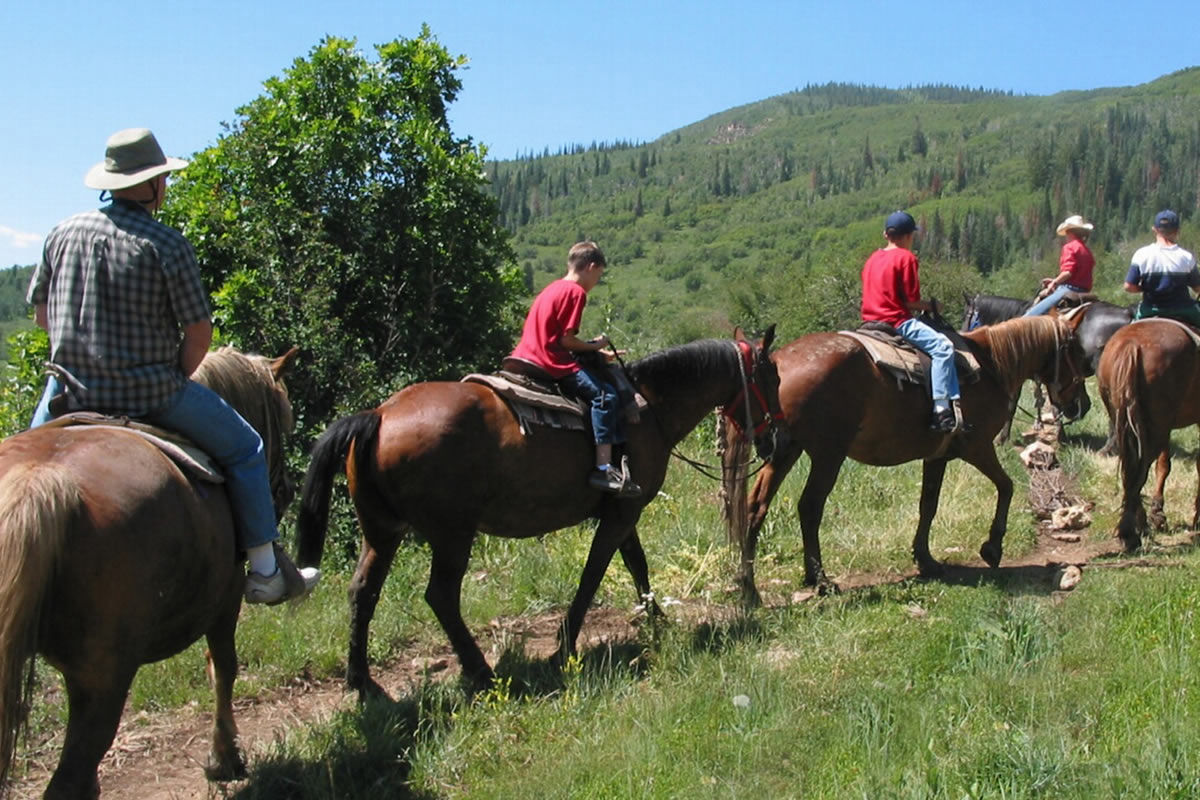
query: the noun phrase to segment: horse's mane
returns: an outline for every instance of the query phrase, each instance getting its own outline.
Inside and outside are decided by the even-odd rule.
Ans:
[[[270,365],[271,359],[263,356],[243,353],[232,347],[226,346],[208,353],[191,377],[214,391],[229,403],[261,435],[273,486],[283,470],[283,446],[286,436],[294,427],[293,415],[285,386],[276,380]]]
[[[1002,383],[1018,382],[1024,378],[1029,371],[1027,363],[1031,352],[1052,353],[1068,335],[1065,324],[1055,316],[1035,316],[1031,317],[1020,317],[980,328],[964,335],[982,343],[989,352],[997,376]]]
[[[629,378],[636,384],[644,382],[652,385],[661,391],[673,385],[693,385],[695,381],[710,377],[720,370],[732,371],[736,369],[735,351],[729,340],[706,339],[672,347],[653,353],[628,365]]]

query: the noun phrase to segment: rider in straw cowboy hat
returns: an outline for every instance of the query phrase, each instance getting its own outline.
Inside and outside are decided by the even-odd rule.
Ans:
[[[1060,253],[1059,273],[1055,278],[1043,278],[1039,301],[1026,312],[1025,316],[1033,316],[1047,313],[1069,292],[1083,293],[1091,291],[1093,283],[1094,258],[1085,241],[1094,228],[1093,224],[1084,220],[1080,215],[1072,215],[1062,222],[1056,230],[1057,235],[1067,237]]]
[[[239,539],[251,563],[245,593],[247,602],[272,604],[308,593],[320,577],[316,569],[298,570],[275,543],[278,535],[262,440],[256,431],[216,393],[188,378],[207,353],[212,337],[209,301],[192,247],[182,234],[156,220],[153,215],[164,203],[168,173],[187,166],[187,161],[166,157],[150,130],[135,128],[116,132],[107,141],[106,158],[87,171],[84,184],[111,196],[111,205],[67,218],[50,232],[29,289],[27,300],[35,306],[35,321],[49,333],[53,371],[30,427],[36,427],[52,418],[51,399],[65,394],[66,407],[133,417],[182,433],[215,458],[224,468]]]

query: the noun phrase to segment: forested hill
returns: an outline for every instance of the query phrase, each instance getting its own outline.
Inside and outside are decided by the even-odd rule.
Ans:
[[[1197,188],[1200,184],[1200,68],[1190,68],[1141,86],[1035,96],[944,86],[889,89],[840,84],[814,86],[720,113],[651,142],[590,143],[489,165],[492,185],[532,290],[562,273],[566,249],[581,237],[594,238],[604,247],[613,267],[590,303],[584,333],[607,331],[615,338],[660,344],[725,333],[732,322],[754,326],[778,320],[786,335],[852,325],[857,318],[858,273],[867,254],[880,243],[883,218],[893,209],[909,208],[926,232],[918,243],[926,292],[960,305],[963,291],[988,288],[999,293],[1031,295],[1040,276],[1055,272],[1058,247],[1053,228],[1069,214],[1080,213],[1098,225],[1091,244],[1098,257],[1097,292],[1117,295],[1132,246],[1147,241],[1154,212],[1170,206],[1184,215],[1184,246],[1200,246]]]

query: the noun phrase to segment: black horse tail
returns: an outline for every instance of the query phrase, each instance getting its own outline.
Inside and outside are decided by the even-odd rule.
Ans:
[[[368,462],[375,450],[381,419],[376,410],[372,409],[343,418],[331,424],[316,442],[304,480],[297,522],[298,563],[302,566],[315,566],[320,563],[325,545],[332,488],[335,475],[347,467],[346,459],[353,445],[356,457],[356,466],[360,473],[368,467]]]
[[[1142,468],[1147,455],[1144,451],[1145,443],[1145,422],[1141,399],[1144,381],[1142,360],[1140,347],[1128,346],[1119,353],[1110,382],[1114,439],[1117,449],[1121,483],[1128,494],[1131,482],[1136,483],[1144,472]],[[1141,492],[1140,484],[1131,488],[1135,494]]]
[[[43,603],[53,590],[52,581],[71,524],[80,514],[81,501],[78,486],[66,472],[49,463],[15,464],[0,480],[0,506],[4,511],[0,518],[0,794],[4,790],[19,737],[26,721],[34,683],[34,662]]]
[[[740,549],[746,537],[748,525],[748,510],[747,487],[749,455],[749,442],[734,425],[728,423],[724,416],[718,416],[718,447],[720,451],[722,470],[722,485],[721,490],[722,510],[729,542]]]

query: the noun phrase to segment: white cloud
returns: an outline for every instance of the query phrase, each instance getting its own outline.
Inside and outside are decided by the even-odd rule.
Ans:
[[[21,249],[30,248],[41,243],[44,237],[44,234],[19,231],[4,225],[0,225],[0,240],[4,241],[10,246]]]

